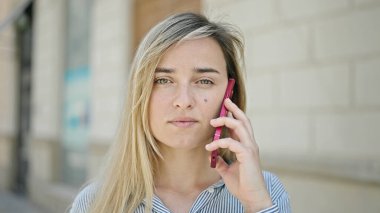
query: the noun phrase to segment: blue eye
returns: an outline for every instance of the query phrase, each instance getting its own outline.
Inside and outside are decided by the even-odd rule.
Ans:
[[[199,83],[204,84],[212,84],[214,83],[210,80],[206,79],[203,79],[199,80]]]
[[[156,84],[166,84],[171,82],[167,79],[163,78],[158,78],[160,79],[157,79],[153,82]]]

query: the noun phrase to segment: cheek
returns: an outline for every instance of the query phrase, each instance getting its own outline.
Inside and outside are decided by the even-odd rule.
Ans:
[[[161,126],[162,128],[162,123],[163,122],[164,110],[162,109],[166,109],[162,100],[163,98],[160,93],[154,93],[154,91],[151,95],[148,110],[149,125],[150,127],[151,133],[156,139],[161,137],[160,136],[160,132],[162,132]]]
[[[153,91],[150,98],[150,102],[151,108],[155,109],[156,108],[159,106],[162,106],[167,105],[167,104],[169,100],[167,99],[173,95],[160,91]]]
[[[163,107],[164,101],[164,97],[163,97],[158,93],[152,93],[150,98],[149,109],[149,117],[150,123],[152,123],[156,122],[157,118],[160,117],[161,112],[162,114],[162,109],[165,109],[164,105]]]
[[[162,122],[165,117],[169,114],[172,109],[172,101],[171,99],[173,95],[169,93],[167,93],[160,91],[153,91],[150,98],[149,109],[148,107],[149,113],[149,119],[151,124],[156,124]]]
[[[213,118],[214,118],[218,117],[220,112],[222,100],[220,98],[220,100],[216,98],[208,97],[203,97],[202,100],[202,105],[203,105],[205,110],[207,110],[207,114]]]

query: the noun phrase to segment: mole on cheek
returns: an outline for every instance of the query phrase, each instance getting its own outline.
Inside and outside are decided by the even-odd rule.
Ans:
[[[206,102],[207,104],[208,100],[207,98],[206,98],[204,98],[204,102]]]

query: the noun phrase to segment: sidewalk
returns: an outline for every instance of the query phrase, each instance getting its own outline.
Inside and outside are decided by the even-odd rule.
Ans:
[[[0,213],[49,213],[40,208],[35,204],[31,203],[27,198],[14,194],[10,192],[0,190]]]

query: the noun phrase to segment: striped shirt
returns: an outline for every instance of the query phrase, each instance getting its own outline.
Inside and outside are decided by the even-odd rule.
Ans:
[[[199,194],[192,206],[189,212],[192,213],[243,213],[244,209],[242,205],[237,198],[236,198],[230,193],[222,180],[210,186]],[[263,174],[267,188],[272,200],[273,206],[263,210],[259,211],[259,213],[290,213],[291,211],[289,199],[288,195],[280,181],[276,176],[268,172],[263,172]],[[84,188],[76,197],[71,208],[70,213],[86,213],[95,197],[96,189],[95,184],[93,183]],[[153,206],[152,213],[170,213],[170,211],[158,197],[154,196],[152,204]],[[137,213],[144,213],[145,202],[143,201],[134,212]]]

